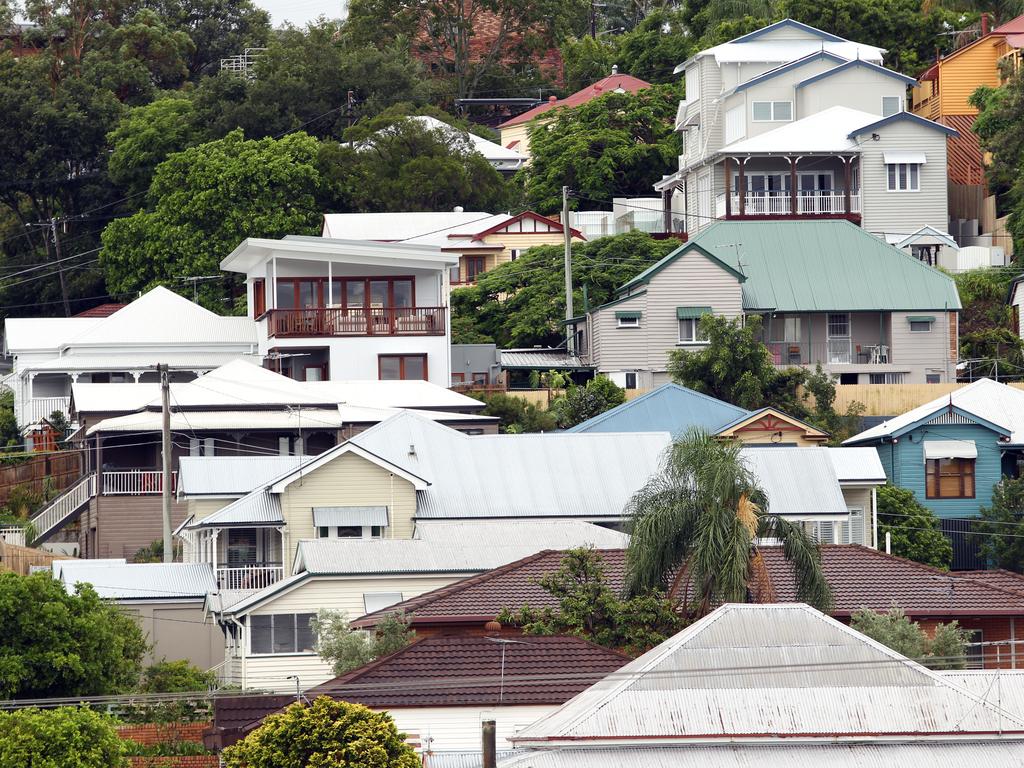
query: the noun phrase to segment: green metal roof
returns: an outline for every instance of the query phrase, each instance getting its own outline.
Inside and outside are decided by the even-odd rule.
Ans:
[[[791,221],[719,221],[622,287],[646,282],[688,250],[697,248],[727,266],[729,271],[746,275],[741,287],[745,311],[772,310],[777,312],[958,310],[962,307],[953,279],[845,220],[795,220]]]

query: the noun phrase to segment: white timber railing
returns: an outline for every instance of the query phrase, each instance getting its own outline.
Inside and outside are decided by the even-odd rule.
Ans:
[[[218,588],[223,589],[262,589],[275,583],[283,578],[283,565],[254,564],[225,567],[218,567],[216,572]]]
[[[735,193],[731,196],[731,214],[776,216],[791,215],[793,199],[790,191],[748,191],[744,197],[744,208],[741,213],[739,195]],[[797,215],[837,215],[846,213],[846,199],[844,193],[808,192],[798,192],[796,196]],[[852,193],[850,197],[850,213],[860,213],[860,194]],[[725,215],[721,210],[724,205],[724,200],[719,207],[718,217]]]
[[[4,525],[0,527],[0,540],[8,544],[19,546],[26,546],[26,539],[25,529],[21,526],[11,525]]]
[[[103,487],[102,494],[107,495],[144,495],[161,494],[163,489],[162,472],[158,470],[127,470],[123,471],[103,471]],[[175,470],[172,474],[171,488],[173,492],[176,488],[177,473]]]
[[[34,541],[39,542],[58,529],[83,507],[89,502],[96,492],[96,474],[89,474],[82,478],[55,499],[30,521],[34,532]]]
[[[23,404],[21,424],[27,425],[49,418],[54,411],[59,411],[68,416],[70,408],[70,396],[60,397],[31,397]]]

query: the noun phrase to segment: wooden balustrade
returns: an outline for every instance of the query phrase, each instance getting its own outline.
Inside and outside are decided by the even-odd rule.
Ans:
[[[424,336],[445,335],[445,307],[375,307],[371,308],[347,308],[272,309],[267,313],[268,335],[274,337],[345,336]]]

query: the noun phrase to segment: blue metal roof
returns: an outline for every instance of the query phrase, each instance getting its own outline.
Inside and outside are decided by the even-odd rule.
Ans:
[[[734,92],[741,92],[753,86],[805,65],[821,59],[829,59],[839,64],[852,63],[838,55],[824,50],[822,50],[799,59],[789,62],[750,79],[736,86]],[[810,81],[813,77],[804,82]]]
[[[691,427],[701,427],[713,433],[720,431],[723,427],[750,413],[746,410],[674,383],[669,383],[567,430],[573,432],[668,432],[675,436]]]

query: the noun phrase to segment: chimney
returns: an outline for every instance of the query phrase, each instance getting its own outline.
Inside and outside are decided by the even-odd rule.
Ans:
[[[988,13],[982,12],[980,17],[981,25],[981,35],[985,36],[989,34],[989,22]]]
[[[496,768],[496,725],[494,720],[484,720],[482,723],[482,768]]]

